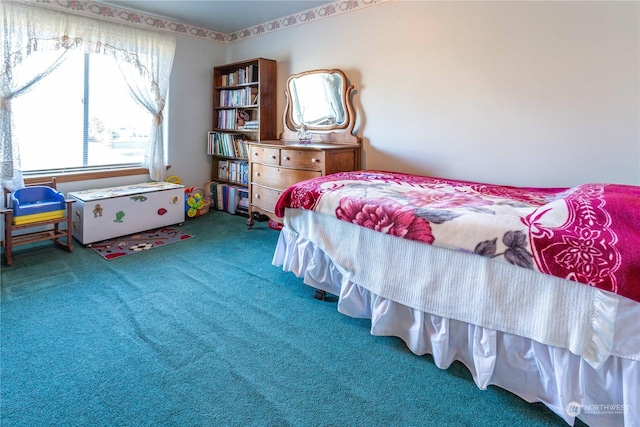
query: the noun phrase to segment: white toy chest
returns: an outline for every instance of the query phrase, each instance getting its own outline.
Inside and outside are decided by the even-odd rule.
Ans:
[[[72,232],[73,236],[83,244],[87,244],[129,234],[185,222],[184,186],[166,182],[152,182],[118,187],[95,189],[67,193],[68,197],[77,200],[73,205]]]

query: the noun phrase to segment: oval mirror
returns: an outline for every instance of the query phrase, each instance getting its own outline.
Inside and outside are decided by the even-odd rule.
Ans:
[[[354,89],[353,85],[348,84],[347,79],[343,71],[338,69],[321,69],[307,71],[292,75],[288,79],[286,85],[286,104],[283,116],[284,131],[281,137],[286,140],[293,140],[300,137],[298,133],[301,129],[310,134],[310,139],[314,141],[351,142],[359,142],[359,138],[351,134],[355,124],[355,116],[351,99],[351,94]]]
[[[346,86],[344,78],[336,72],[330,73],[321,72],[308,74],[289,80],[288,90],[292,98],[291,122],[297,128],[304,124],[311,130],[317,130],[339,128],[345,125],[346,121],[345,107],[343,97],[344,90]]]
[[[292,128],[297,129],[304,124],[310,131],[320,131],[347,128],[349,121],[347,103],[347,84],[345,74],[340,70],[313,70],[290,76],[287,82],[287,93],[289,97],[290,105],[287,118]]]

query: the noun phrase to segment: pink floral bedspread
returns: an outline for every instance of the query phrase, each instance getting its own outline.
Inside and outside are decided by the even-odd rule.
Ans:
[[[570,188],[528,188],[503,186],[379,171],[357,171],[334,174],[297,183],[282,194],[276,205],[276,214],[282,218],[286,207],[314,210],[367,228],[399,237],[456,250],[465,251],[603,289],[640,302],[640,187],[614,184],[585,184]]]

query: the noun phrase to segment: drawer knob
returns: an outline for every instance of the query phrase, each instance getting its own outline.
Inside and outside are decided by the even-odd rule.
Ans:
[[[290,157],[288,156],[285,158],[288,162],[290,159]]]
[[[260,195],[259,194],[255,194],[255,196],[253,196],[257,199],[260,199]]]
[[[259,178],[260,174],[259,171],[258,173],[257,171],[256,176],[258,176]]]
[[[260,154],[258,152],[254,152],[254,156],[258,156]]]
[[[318,159],[314,158],[312,158],[311,161],[313,163],[318,163],[319,161]]]
[[[276,156],[274,155],[270,156],[273,158],[271,159],[276,159]]]

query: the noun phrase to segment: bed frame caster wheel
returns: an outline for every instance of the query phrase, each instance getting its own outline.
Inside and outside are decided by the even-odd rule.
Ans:
[[[314,298],[318,300],[324,301],[326,298],[326,292],[322,290],[316,290],[315,293]]]

